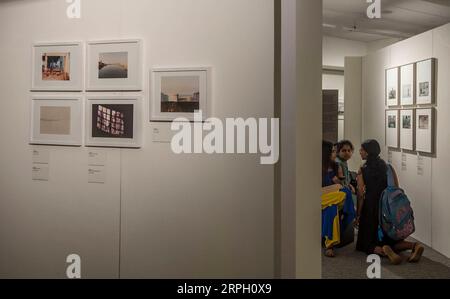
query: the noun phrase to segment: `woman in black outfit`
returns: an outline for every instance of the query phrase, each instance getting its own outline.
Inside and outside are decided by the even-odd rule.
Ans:
[[[358,194],[357,217],[356,223],[359,227],[356,249],[369,254],[377,254],[381,256],[387,256],[393,264],[400,264],[403,260],[396,252],[408,250],[412,250],[412,253],[408,260],[410,262],[418,262],[423,254],[424,248],[421,244],[404,241],[395,241],[385,236],[381,242],[378,238],[379,214],[379,207],[381,194],[387,187],[387,164],[380,157],[381,149],[379,143],[375,140],[368,140],[362,144],[360,152],[362,159],[366,161],[360,170],[358,177]],[[394,177],[396,185],[399,185],[397,176],[393,168]]]

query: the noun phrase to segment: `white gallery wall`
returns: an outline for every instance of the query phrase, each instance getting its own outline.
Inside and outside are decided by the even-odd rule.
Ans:
[[[148,120],[149,71],[151,67],[208,66],[213,67],[213,117],[272,117],[274,108],[274,9],[272,0],[82,0],[82,19],[71,20],[66,17],[66,0],[25,0],[20,1],[0,1],[0,64],[5,71],[0,72],[0,123],[1,129],[0,166],[0,277],[65,277],[67,255],[74,253],[81,255],[83,277],[162,278],[272,278],[274,273],[273,188],[274,176],[273,167],[259,165],[259,155],[210,155],[177,156],[171,152],[167,124],[151,124]],[[80,41],[121,39],[140,38],[144,41],[144,74],[143,91],[137,94],[143,96],[143,149],[105,149],[107,160],[106,184],[88,184],[88,148],[38,147],[48,149],[50,157],[50,176],[48,182],[32,181],[31,174],[33,146],[28,145],[30,124],[31,46],[34,42]],[[152,132],[156,128],[163,134],[153,141]]]
[[[448,195],[448,170],[450,163],[450,139],[449,134],[450,116],[450,24],[446,25],[371,53],[363,58],[363,134],[363,139],[375,138],[385,145],[385,69],[412,63],[430,58],[437,58],[437,108],[436,157],[420,156],[414,153],[403,153],[399,151],[389,151],[384,147],[384,159],[392,161],[399,175],[401,185],[406,191],[412,202],[416,217],[417,231],[415,237],[450,258],[450,234],[447,230],[450,226],[450,201]]]

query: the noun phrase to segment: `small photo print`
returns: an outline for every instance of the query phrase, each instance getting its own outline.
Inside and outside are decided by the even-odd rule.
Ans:
[[[402,121],[402,125],[403,129],[410,129],[412,128],[412,124],[411,123],[412,117],[409,115],[405,115],[404,117],[403,115]]]
[[[428,82],[422,82],[420,83],[419,84],[419,93],[420,97],[425,97],[429,96],[430,92],[430,83]]]
[[[133,139],[134,104],[107,104],[103,105],[97,104],[92,104],[92,137],[97,138],[118,138]]]
[[[71,107],[53,107],[41,106],[40,109],[40,134],[45,135],[71,135]]]
[[[397,92],[395,88],[393,87],[392,86],[389,90],[388,96],[390,101],[391,100],[398,98],[397,97]]]
[[[406,85],[403,85],[403,95],[402,93],[403,98],[411,98],[412,96],[412,85],[410,84]]]
[[[42,81],[70,81],[70,53],[44,53],[42,56]]]
[[[430,119],[429,115],[419,115],[419,129],[424,130],[429,130],[429,127]]]
[[[397,120],[396,116],[394,116],[390,115],[389,117],[388,115],[388,128],[390,129],[394,129],[396,128],[396,124]]]
[[[161,112],[166,113],[193,113],[200,109],[200,78],[197,76],[166,76],[161,78]]]
[[[108,53],[99,53],[98,70],[99,70],[98,77],[100,79],[124,79],[128,78],[128,52],[112,52]]]

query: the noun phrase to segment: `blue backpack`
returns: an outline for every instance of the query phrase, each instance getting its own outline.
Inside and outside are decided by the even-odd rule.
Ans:
[[[380,233],[381,233],[396,241],[404,240],[415,232],[414,215],[410,201],[403,190],[395,186],[393,171],[391,165],[388,165],[387,178],[388,182],[388,186],[382,194],[380,200]]]

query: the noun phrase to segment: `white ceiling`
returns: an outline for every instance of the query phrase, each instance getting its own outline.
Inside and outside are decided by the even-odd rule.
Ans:
[[[323,21],[324,25],[323,29],[324,35],[333,36],[348,39],[366,42],[370,42],[390,38],[404,39],[421,33],[450,22],[450,0],[381,0],[381,5],[382,15],[381,19],[368,19],[366,12],[370,4],[365,0],[323,0]]]

